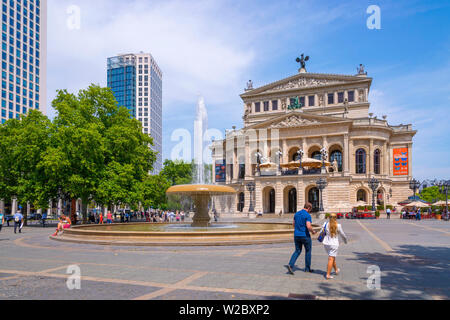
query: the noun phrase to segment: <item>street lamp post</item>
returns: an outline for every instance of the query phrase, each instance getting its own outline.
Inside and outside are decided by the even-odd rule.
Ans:
[[[316,182],[318,188],[320,192],[320,206],[319,211],[323,213],[324,212],[323,199],[323,190],[327,187],[328,183],[326,179],[322,178]]]
[[[251,182],[247,184],[247,189],[250,193],[250,201],[249,212],[251,213],[255,212],[254,204],[253,199],[253,194],[256,188],[256,186],[254,182]]]
[[[413,201],[417,200],[416,199],[416,194],[417,190],[421,187],[422,183],[419,183],[421,182],[414,179],[410,181],[410,183],[409,188],[414,191],[414,199]]]
[[[448,192],[450,185],[450,180],[443,180],[439,182],[434,184],[434,185],[439,187],[439,191],[441,194],[445,194],[446,198],[446,213],[445,217],[447,221],[449,219],[448,202]]]
[[[322,174],[326,173],[325,161],[328,159],[328,150],[327,152],[326,148],[322,148],[322,150],[320,151],[322,158]]]
[[[375,197],[375,193],[377,190],[380,184],[378,180],[374,178],[373,178],[369,180],[369,186],[373,193],[372,196],[372,211],[376,212]]]

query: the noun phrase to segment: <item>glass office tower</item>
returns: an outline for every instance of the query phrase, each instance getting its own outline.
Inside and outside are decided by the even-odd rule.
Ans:
[[[45,114],[46,110],[46,62],[47,0],[2,0],[2,82],[1,111],[0,118],[2,124],[11,118],[20,119],[21,114],[27,114],[30,109],[39,110]]]
[[[107,84],[112,90],[120,106],[124,106],[129,110],[131,115],[142,123],[143,132],[150,135],[153,139],[155,145],[151,148],[158,153],[157,160],[154,165],[154,170],[153,174],[158,174],[162,169],[162,73],[156,62],[150,54],[141,53],[137,54],[126,54],[108,58],[107,67]]]

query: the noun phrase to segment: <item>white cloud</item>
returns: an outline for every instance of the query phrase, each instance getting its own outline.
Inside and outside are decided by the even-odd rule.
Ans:
[[[248,35],[241,32],[245,27],[245,21],[237,16],[231,22],[228,14],[220,14],[221,9],[225,10],[222,2],[191,1],[137,1],[131,2],[104,0],[89,1],[81,0],[74,3],[81,8],[81,25],[79,30],[70,30],[67,26],[68,16],[66,10],[74,1],[49,0],[49,46],[48,50],[49,70],[49,102],[54,97],[55,89],[62,88],[76,90],[86,87],[92,82],[106,85],[106,58],[121,53],[145,51],[152,54],[164,73],[164,106],[173,106],[174,102],[185,103],[195,102],[198,93],[205,93],[210,103],[223,103],[229,101],[230,91],[239,92],[244,80],[243,74],[250,64],[255,54],[245,43]]]

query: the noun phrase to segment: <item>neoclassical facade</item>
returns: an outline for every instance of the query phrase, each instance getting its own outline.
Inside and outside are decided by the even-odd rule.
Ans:
[[[377,204],[394,205],[410,197],[409,182],[412,177],[412,158],[413,138],[417,132],[413,130],[412,125],[389,125],[386,115],[379,119],[370,112],[369,92],[373,80],[361,69],[358,75],[343,75],[308,73],[303,67],[296,75],[255,89],[250,82],[241,97],[244,103],[244,128],[227,131],[226,139],[212,142],[212,154],[216,169],[215,182],[235,188],[237,194],[225,204],[225,211],[237,213],[247,213],[252,205],[257,212],[270,213],[294,213],[308,201],[312,203],[315,211],[319,211],[320,197],[317,181],[322,178],[326,179],[328,185],[323,191],[323,204],[325,212],[347,211],[361,203],[372,204],[372,194],[376,196]],[[312,161],[321,162],[324,158],[322,151],[326,151],[327,168],[304,164]],[[379,185],[375,194],[369,186],[370,178],[377,178]],[[249,191],[248,184],[254,184],[254,191]]]

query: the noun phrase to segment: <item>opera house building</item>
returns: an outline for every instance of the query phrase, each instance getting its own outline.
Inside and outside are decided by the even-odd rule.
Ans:
[[[366,204],[372,209],[373,198],[378,206],[395,205],[411,196],[409,182],[412,178],[412,158],[413,138],[417,132],[413,130],[412,125],[390,125],[386,116],[377,117],[370,113],[369,95],[373,79],[368,77],[362,64],[356,75],[344,75],[308,73],[304,67],[294,76],[256,88],[251,81],[242,96],[244,127],[227,131],[226,139],[212,143],[212,153],[215,169],[215,183],[233,187],[238,193],[225,204],[224,212],[241,213],[255,212],[267,214],[294,213],[303,208],[305,202],[312,202],[314,212],[350,212],[352,208]],[[376,179],[376,186],[369,182]]]

